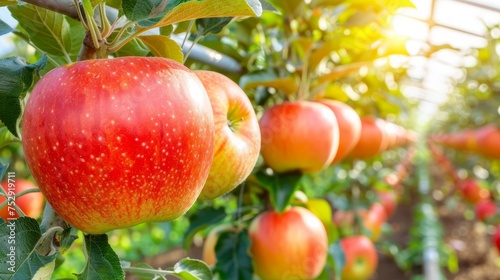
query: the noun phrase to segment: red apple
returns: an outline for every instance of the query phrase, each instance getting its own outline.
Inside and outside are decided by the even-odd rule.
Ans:
[[[334,113],[338,123],[339,129],[339,143],[338,150],[332,164],[340,162],[356,145],[360,138],[361,134],[361,122],[360,118],[354,109],[344,103],[339,101],[323,99],[324,100],[320,100],[321,103],[329,107]]]
[[[326,106],[317,102],[305,101],[297,101],[279,104],[269,108],[265,111],[259,123],[261,131],[262,139],[261,152],[266,164],[276,172],[283,172],[295,170],[300,170],[304,172],[314,172],[319,171],[329,166],[336,154],[339,143],[339,129],[334,113]]]
[[[202,84],[193,72],[177,62],[162,58],[126,57],[124,58],[88,60],[56,68],[45,75],[35,86],[28,101],[22,124],[22,139],[27,163],[40,189],[54,209],[71,225],[87,233],[98,234],[114,229],[131,227],[143,222],[168,221],[180,216],[188,210],[198,197],[208,176],[214,152],[214,121],[209,98]]]
[[[365,280],[371,277],[375,271],[378,263],[378,257],[374,244],[365,236],[352,236],[341,239],[340,244],[345,254],[346,263],[342,271],[342,280]]]
[[[368,208],[359,208],[355,212],[351,210],[345,211],[337,210],[333,215],[332,220],[335,225],[342,230],[350,230],[355,227],[357,222],[356,217],[354,213],[357,213],[361,222],[361,227],[368,232],[369,232],[368,236],[372,241],[376,241],[380,238],[382,226],[387,221],[387,215],[383,206],[379,203],[375,203]]]
[[[29,193],[15,199],[16,205],[22,210],[25,215],[36,219],[43,213],[44,198],[41,192],[35,192],[33,193]],[[24,191],[36,187],[32,182],[24,179],[15,179],[12,181],[4,181],[1,185],[10,198],[11,197]],[[13,213],[9,213],[9,208],[10,207],[6,206],[0,210],[0,218],[4,219],[6,222],[8,218],[15,218],[19,217],[19,213],[15,210]],[[6,198],[0,195],[0,204],[5,202]],[[10,190],[13,193],[9,193]]]
[[[461,193],[466,202],[473,204],[475,204],[482,200],[487,199],[490,197],[490,193],[487,189],[482,187],[476,180],[472,179],[466,179],[462,181],[461,181],[458,186]]]
[[[260,131],[258,121],[250,101],[244,91],[235,83],[230,79],[221,74],[210,71],[200,71],[195,71],[195,73],[204,85],[209,97],[214,115],[215,129],[215,152],[213,161],[207,181],[199,197],[202,200],[210,200],[220,196],[232,190],[246,179],[251,172],[257,161],[260,150]]]
[[[361,136],[358,142],[352,151],[349,153],[348,157],[353,158],[369,158],[374,156],[378,154],[387,147],[388,140],[386,134],[384,130],[384,126],[385,122],[380,119],[375,118],[371,117],[365,117],[361,119],[362,125]]]
[[[475,212],[476,218],[480,221],[484,222],[488,220],[491,217],[495,216],[497,213],[497,206],[495,202],[490,200],[482,200],[477,203],[475,208]]]
[[[313,214],[307,209],[300,207],[293,207],[280,214],[274,211],[268,211],[256,217],[250,225],[249,234],[251,241],[250,254],[253,260],[254,268],[255,273],[263,280],[296,279],[314,279],[320,274],[326,263],[328,243],[327,234],[322,222]]]
[[[500,129],[490,126],[479,133],[477,139],[476,138],[477,144],[477,150],[483,155],[489,158],[500,159]]]

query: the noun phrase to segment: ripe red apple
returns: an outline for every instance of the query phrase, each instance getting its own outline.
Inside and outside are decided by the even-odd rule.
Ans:
[[[34,193],[29,193],[15,199],[16,205],[22,210],[25,215],[36,219],[43,213],[44,198],[41,192],[36,192]],[[11,184],[10,189],[8,181],[1,182],[1,185],[8,195],[11,196],[9,193],[9,189],[14,192],[14,195],[22,192],[29,189],[36,187],[32,182],[24,179],[16,179],[10,182]],[[19,217],[19,213],[15,211],[12,216],[7,205],[4,208],[0,209],[0,217],[7,221],[7,218],[15,218]],[[5,202],[6,198],[0,195],[0,204]]]
[[[488,189],[482,187],[476,180],[472,179],[466,179],[460,182],[459,183],[459,189],[465,201],[471,204],[475,204],[482,200],[488,199],[490,196],[489,190],[486,190]]]
[[[476,218],[480,221],[484,222],[488,220],[491,217],[495,216],[497,213],[497,206],[495,202],[490,200],[482,200],[477,203],[475,208],[475,212]]]
[[[204,85],[209,97],[214,115],[215,131],[215,152],[213,161],[207,181],[199,197],[202,200],[209,200],[220,196],[232,190],[246,179],[251,172],[257,161],[259,154],[261,141],[258,121],[251,103],[244,91],[235,83],[230,79],[216,72],[199,70],[194,72]]]
[[[339,101],[323,99],[324,100],[320,100],[321,103],[329,107],[334,113],[338,123],[339,129],[339,143],[338,150],[332,164],[340,162],[356,145],[360,138],[361,134],[361,121],[359,116],[356,111],[346,104]]]
[[[251,241],[250,254],[253,260],[254,268],[255,273],[263,280],[296,279],[314,279],[320,274],[326,263],[328,243],[327,234],[322,222],[313,214],[307,209],[300,207],[293,207],[280,214],[274,211],[268,211],[256,217],[252,222],[249,229],[249,234]]]
[[[372,157],[376,155],[386,148],[388,141],[387,136],[384,130],[384,126],[385,122],[380,119],[375,118],[371,117],[365,117],[361,119],[362,125],[361,136],[358,142],[354,148],[349,154],[348,157],[353,158],[368,158]]]
[[[341,239],[340,244],[345,254],[346,263],[342,271],[342,280],[365,280],[371,277],[371,275],[375,272],[378,262],[378,257],[374,244],[365,236],[360,235],[358,236],[352,236]]]
[[[283,172],[295,170],[300,170],[304,172],[314,172],[319,171],[329,166],[336,154],[339,143],[339,129],[334,113],[326,106],[318,102],[304,101],[282,103],[269,108],[265,111],[259,123],[260,125],[262,141],[261,150],[262,155],[266,164],[276,172]]]
[[[53,207],[69,224],[87,233],[98,234],[117,228],[127,228],[143,222],[167,221],[180,216],[188,210],[198,197],[208,176],[214,152],[214,129],[213,116],[208,96],[202,84],[193,72],[177,62],[162,58],[127,57],[123,58],[90,60],[56,68],[45,75],[35,86],[28,101],[22,124],[23,145],[27,163],[42,192]]]
[[[500,129],[496,128],[492,126],[485,129],[478,134],[477,140],[477,150],[483,155],[489,158],[493,158],[498,159],[500,158]]]

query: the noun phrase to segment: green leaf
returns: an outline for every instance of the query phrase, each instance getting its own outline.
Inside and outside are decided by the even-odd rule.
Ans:
[[[76,239],[78,239],[78,231],[76,228],[70,227],[63,231],[61,235],[60,248],[62,254],[64,254],[71,246]]]
[[[7,144],[15,140],[17,138],[10,132],[9,132],[8,128],[2,125],[0,125],[0,147],[2,147]]]
[[[175,5],[160,21],[155,24],[156,27],[169,25],[173,23],[202,18],[227,17],[258,16],[262,15],[262,7],[259,0],[190,0],[192,1],[187,0],[183,1],[178,0],[171,3]]]
[[[183,280],[209,280],[213,279],[211,271],[207,264],[200,260],[187,258],[184,258],[175,264],[172,274]]]
[[[270,195],[271,203],[273,207],[277,212],[282,213],[287,207],[290,203],[293,197],[294,193],[298,188],[303,175],[299,172],[293,172],[270,175],[268,175],[263,172],[260,172],[255,175],[265,189],[269,191]]]
[[[52,275],[54,271],[55,267],[55,258],[54,260],[39,269],[33,277],[33,279],[40,280],[50,280],[52,279]]]
[[[31,86],[33,82],[33,75],[45,67],[48,58],[44,55],[39,61],[33,64],[27,64],[23,58],[19,57],[10,57],[0,60],[0,119],[14,136],[18,137],[17,132],[17,121],[21,113],[20,96],[26,92]]]
[[[101,235],[85,235],[85,240],[84,253],[86,257],[86,263],[83,271],[79,274],[77,274],[78,279],[91,279],[122,280],[124,279],[125,275],[121,267],[119,258],[108,243],[108,237],[105,233]],[[106,278],[102,278],[105,274]]]
[[[52,55],[64,57],[66,63],[71,63],[76,55],[75,50],[78,50],[82,43],[85,31],[81,24],[75,24],[76,21],[56,12],[30,4],[25,5],[9,6],[12,16],[18,21],[20,26],[27,32],[32,43],[42,51]]]
[[[184,248],[188,249],[192,241],[195,234],[199,231],[211,225],[217,224],[224,219],[227,215],[225,212],[224,208],[205,207],[200,209],[194,213],[189,217],[190,223],[189,227],[185,233],[184,238]]]
[[[232,19],[232,17],[222,17],[220,18],[201,18],[196,20],[196,26],[199,33],[200,34],[204,36],[211,33],[216,34],[222,31],[224,27],[228,24],[229,24]]]
[[[128,56],[147,56],[148,54],[151,50],[140,40],[136,38],[135,38],[119,49],[115,54],[115,55],[119,57]]]
[[[271,87],[281,91],[285,94],[295,94],[298,90],[298,86],[295,78],[291,76],[279,78],[272,72],[267,71],[265,72],[261,72],[243,75],[240,79],[240,87],[245,90],[258,87],[260,86]]]
[[[83,4],[84,11],[89,17],[90,18],[94,16],[94,13],[93,4],[91,0],[82,0],[82,4]]]
[[[328,257],[329,263],[334,269],[334,273],[335,271],[336,278],[341,279],[341,274],[346,262],[344,250],[342,248],[340,244],[340,240],[337,240],[337,241],[333,243],[329,246],[328,251],[329,256]]]
[[[160,35],[147,35],[143,36],[138,37],[144,44],[148,46],[152,53],[156,56],[168,58],[175,60],[182,63],[184,56],[182,52],[182,48],[173,40],[166,36]]]
[[[10,26],[0,19],[0,36],[8,33],[12,32],[13,30]]]
[[[251,258],[248,253],[251,243],[247,230],[243,230],[239,232],[228,231],[221,233],[215,247],[217,262],[215,266],[215,271],[220,275],[220,279],[252,279],[253,271],[253,267]]]
[[[42,235],[37,220],[27,217],[21,217],[17,219],[4,223],[0,223],[0,279],[11,280],[32,279],[39,269],[42,268],[55,260],[56,254],[47,256],[43,256],[37,253],[35,248]]]

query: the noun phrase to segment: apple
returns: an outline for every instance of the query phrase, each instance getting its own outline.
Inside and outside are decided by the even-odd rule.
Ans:
[[[305,173],[316,172],[322,170],[330,165],[336,154],[339,143],[339,128],[334,113],[326,106],[318,102],[304,101],[297,101],[293,102],[287,102],[272,106],[265,111],[259,122],[261,131],[262,142],[261,147],[261,152],[265,163],[277,173],[296,170],[300,170]]]
[[[361,135],[360,139],[354,148],[349,154],[348,157],[358,159],[370,158],[378,154],[387,147],[388,140],[384,128],[385,122],[380,119],[371,117],[361,117],[362,126]]]
[[[477,148],[479,152],[486,157],[496,159],[500,159],[500,129],[490,126],[479,134],[477,140]]]
[[[357,222],[355,214],[358,215],[363,229],[367,231],[367,235],[372,241],[376,241],[380,238],[382,226],[386,222],[388,217],[384,208],[381,203],[374,203],[368,208],[360,208],[355,211],[351,210],[344,211],[340,210],[336,211],[333,215],[332,220],[335,225],[342,230],[351,232],[354,227],[355,227]]]
[[[484,222],[488,220],[491,217],[495,216],[497,213],[497,206],[495,202],[488,199],[486,200],[482,200],[477,203],[475,207],[475,212],[476,218],[480,221]]]
[[[29,193],[15,199],[16,204],[23,212],[26,216],[37,219],[43,212],[44,198],[41,192],[35,192],[33,193]],[[32,188],[36,188],[36,186],[30,181],[23,179],[15,179],[14,181],[10,181],[10,186],[7,180],[1,183],[1,185],[10,198],[12,195],[8,193],[10,189],[14,194],[15,195]],[[19,213],[15,210],[13,213],[9,213],[9,208],[10,207],[6,206],[0,210],[0,218],[4,219],[6,222],[8,218],[15,218],[19,217]],[[0,204],[5,202],[6,198],[0,195]]]
[[[251,103],[244,91],[235,83],[230,79],[216,72],[199,70],[194,72],[203,84],[208,94],[214,115],[215,131],[215,152],[213,161],[207,181],[199,197],[200,200],[210,200],[220,196],[232,190],[246,179],[251,172],[257,161],[260,150],[260,130],[257,118]]]
[[[90,234],[101,234],[117,228],[126,228],[145,222],[168,221],[183,215],[197,199],[209,174],[214,152],[214,122],[210,101],[202,83],[191,70],[172,60],[155,57],[126,57],[122,58],[89,60],[55,68],[44,76],[35,86],[29,98],[22,122],[22,137],[26,161],[40,189],[57,213],[72,226]]]
[[[361,120],[355,110],[346,104],[342,102],[333,100],[324,99],[319,101],[330,108],[334,113],[338,123],[339,131],[339,143],[338,150],[332,164],[340,162],[356,145],[360,138],[361,134]]]
[[[378,264],[378,256],[374,245],[370,239],[369,240],[366,236],[358,235],[344,238],[339,241],[345,255],[345,264],[342,271],[342,280],[365,280],[371,277],[375,271]]]
[[[320,220],[307,209],[300,207],[291,207],[281,214],[272,210],[264,212],[258,216],[251,222],[249,230],[249,236],[251,241],[250,254],[253,260],[254,271],[262,280],[297,279],[314,279],[320,274],[326,263],[328,243],[327,234],[325,228]]]
[[[466,179],[462,181],[460,181],[458,186],[461,193],[465,201],[471,204],[475,204],[482,200],[490,198],[490,194],[488,189],[482,187],[476,180],[472,179]]]

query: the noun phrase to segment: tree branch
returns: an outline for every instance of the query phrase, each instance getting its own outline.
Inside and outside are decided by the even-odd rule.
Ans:
[[[74,19],[79,20],[77,10],[72,0],[24,0],[24,2],[28,3],[60,13],[68,16]]]

